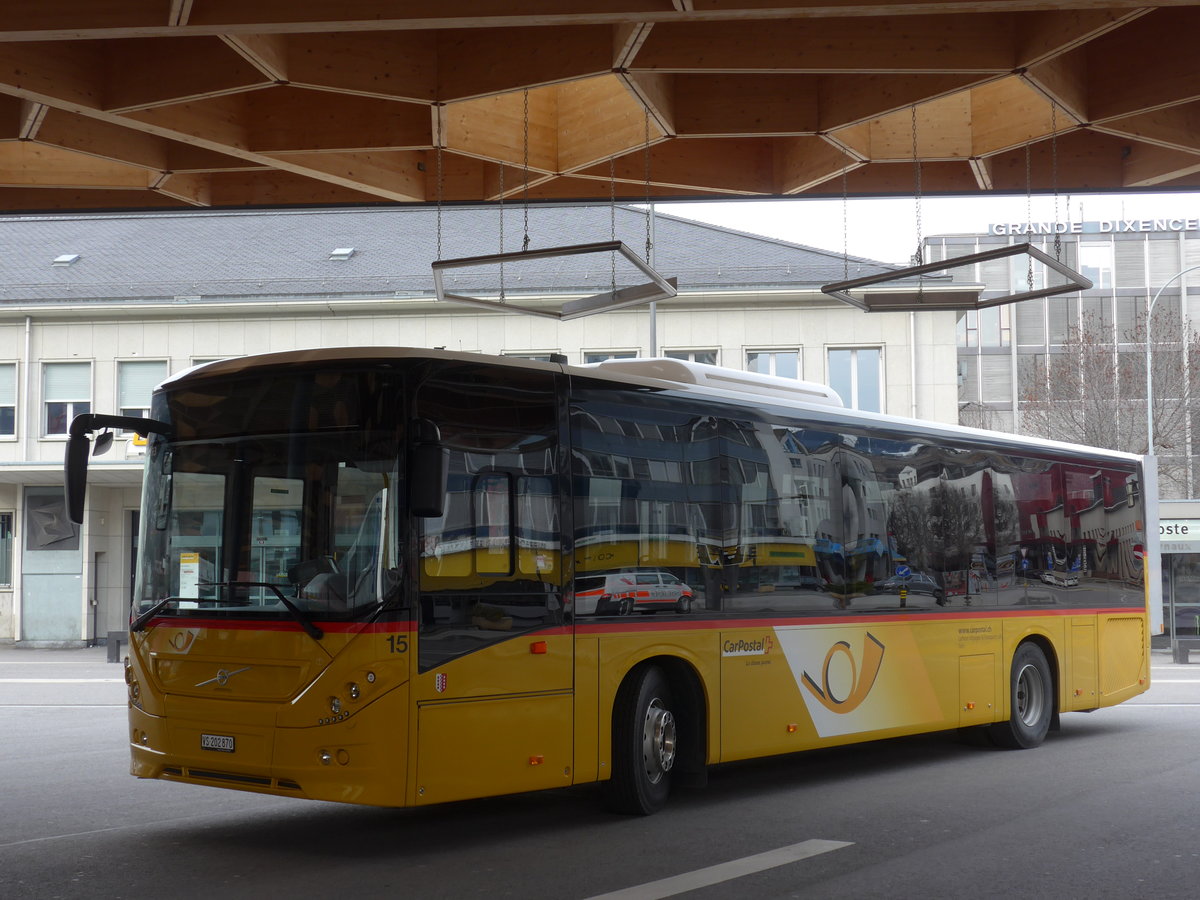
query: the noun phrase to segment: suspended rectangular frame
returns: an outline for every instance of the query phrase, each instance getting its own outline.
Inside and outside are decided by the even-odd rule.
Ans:
[[[677,297],[677,278],[664,278],[620,240],[594,243],[562,246],[538,250],[528,250],[434,261],[432,267],[437,299],[503,312],[540,316],[564,321],[635,305]],[[455,293],[445,290],[444,273],[449,270],[528,261],[532,260],[607,252],[619,253],[649,279],[646,283],[563,301],[559,310],[530,307],[499,298],[493,299]]]
[[[1090,289],[1094,285],[1089,279],[1027,242],[869,276],[827,284],[821,288],[824,293],[866,312],[981,309],[1044,297]],[[926,274],[960,266],[991,261],[1026,254],[1066,278],[1068,283],[998,297],[982,298],[984,285],[920,285],[910,288],[899,287],[890,291],[868,292],[861,297],[852,296],[849,291]]]

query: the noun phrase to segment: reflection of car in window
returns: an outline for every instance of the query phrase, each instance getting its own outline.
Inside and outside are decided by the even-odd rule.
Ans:
[[[681,613],[690,611],[695,592],[688,585],[671,573],[653,571],[614,573],[576,577],[575,585],[575,606],[577,615],[628,615],[636,610],[649,613],[659,609],[673,609]]]
[[[1047,584],[1059,587],[1071,587],[1078,586],[1079,582],[1078,576],[1073,573],[1066,573],[1054,571],[1046,571],[1041,574],[1041,581]]]
[[[930,596],[940,605],[944,605],[946,601],[946,595],[944,590],[930,575],[922,573],[913,573],[907,576],[893,576],[876,583],[876,592],[889,593],[898,593],[901,588],[905,588],[909,594],[917,594]]]

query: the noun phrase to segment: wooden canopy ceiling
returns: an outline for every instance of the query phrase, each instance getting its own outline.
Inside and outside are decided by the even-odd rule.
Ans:
[[[452,0],[8,0],[0,6],[0,210],[401,202],[561,199],[842,194],[875,195],[915,192],[914,142],[925,193],[1200,188],[1200,67],[1195,64],[1200,2],[1164,2],[1152,8],[1120,0]]]

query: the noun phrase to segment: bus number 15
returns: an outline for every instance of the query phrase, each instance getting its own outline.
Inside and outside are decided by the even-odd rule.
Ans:
[[[402,654],[408,652],[408,639],[407,635],[387,635],[386,638],[390,653],[397,654]]]

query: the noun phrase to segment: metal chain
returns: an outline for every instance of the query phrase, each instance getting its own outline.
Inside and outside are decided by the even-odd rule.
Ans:
[[[501,162],[499,172],[499,237],[500,247],[499,251],[502,255],[505,251],[504,218],[505,166]],[[500,267],[500,288],[499,299],[503,303],[506,299],[505,280],[505,267],[502,261]]]
[[[844,166],[841,173],[842,199],[843,251],[843,261],[844,265],[843,280],[849,280],[848,273],[848,191],[847,172]]]
[[[523,93],[523,173],[524,177],[523,188],[524,218],[522,251],[527,251],[530,243],[529,228],[529,91],[527,87]]]
[[[609,157],[609,166],[610,206],[610,240],[616,242],[615,187],[615,158]],[[611,290],[615,295],[616,289],[616,251],[610,253],[611,279]]]
[[[1031,167],[1031,144],[1027,141],[1024,148],[1025,152],[1025,169],[1027,193],[1026,197],[1027,203],[1027,235],[1031,236],[1033,232],[1032,223],[1032,190]],[[1026,290],[1033,290],[1033,258],[1030,254],[1027,258],[1028,263],[1027,270],[1027,285]]]
[[[437,176],[436,198],[437,204],[436,231],[437,241],[437,259],[443,259],[443,248],[442,241],[443,233],[442,220],[444,188],[443,148],[440,132],[437,138],[436,154]],[[441,115],[443,108],[439,107],[439,125],[441,120]]]
[[[911,110],[912,149],[915,171],[915,213],[917,236],[917,247],[912,259],[914,265],[921,265],[923,261],[922,206],[922,169],[918,149],[917,126],[917,106],[913,103]]]
[[[1058,169],[1057,136],[1057,102],[1051,101],[1051,113],[1052,141],[1051,145],[1052,169],[1052,186],[1054,197],[1054,217],[1055,221],[1054,250],[1056,261],[1062,262],[1062,245],[1061,234],[1058,228],[1059,214]],[[1067,217],[1070,217],[1069,201],[1068,199]]]
[[[651,263],[652,242],[651,179],[650,130],[650,113],[647,105],[644,109],[644,165],[645,197],[647,211],[645,224],[646,228],[645,241],[646,248],[644,257],[647,264]]]

